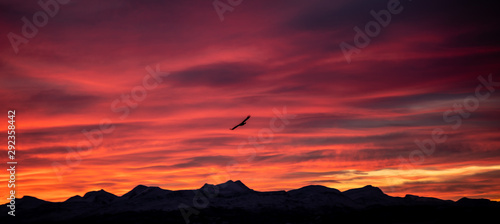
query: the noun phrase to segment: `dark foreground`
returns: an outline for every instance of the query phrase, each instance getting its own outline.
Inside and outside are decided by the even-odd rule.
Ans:
[[[254,224],[277,223],[385,223],[492,223],[499,220],[500,203],[482,199],[469,199],[465,198],[455,201],[409,195],[403,198],[387,196],[380,189],[370,186],[341,192],[335,189],[319,186],[309,186],[290,191],[264,192],[253,191],[240,182],[229,181],[218,185],[206,185],[197,190],[170,191],[155,187],[138,186],[126,194],[120,197],[102,190],[89,192],[83,196],[75,196],[63,202],[49,202],[27,196],[16,200],[16,216],[12,217],[6,213],[11,210],[4,204],[0,209],[0,220],[4,223],[83,223],[87,224],[108,223],[211,223],[250,223]]]

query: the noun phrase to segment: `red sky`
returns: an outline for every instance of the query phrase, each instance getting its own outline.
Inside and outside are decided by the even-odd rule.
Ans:
[[[312,184],[318,184],[343,190],[371,184],[394,196],[412,194],[456,200],[464,196],[500,200],[500,84],[480,89],[485,99],[477,100],[475,92],[481,78],[500,83],[499,7],[488,1],[400,1],[401,13],[391,15],[391,20],[358,54],[353,53],[348,64],[339,46],[343,41],[354,46],[355,27],[362,27],[374,20],[369,11],[386,10],[388,1],[346,1],[306,0],[252,1],[246,0],[224,13],[221,21],[211,1],[91,1],[73,0],[59,9],[29,42],[19,45],[16,54],[8,38],[10,32],[22,36],[23,17],[30,18],[42,8],[34,1],[1,1],[0,101],[5,121],[9,109],[16,109],[17,198],[28,195],[51,201],[61,201],[74,195],[101,188],[120,196],[139,184],[170,189],[196,189],[207,183],[221,183],[229,179],[240,180],[255,190],[286,190]],[[421,151],[415,142],[431,139],[435,129],[441,129],[447,140],[435,144],[435,151]],[[85,131],[99,130],[101,120],[114,127],[92,136],[98,138],[89,150]],[[6,199],[8,173],[4,170],[0,175],[0,196]],[[228,130],[248,115],[252,116],[246,125],[233,131]],[[147,65],[154,70],[159,66],[158,86],[146,69]],[[464,101],[477,108],[459,113]],[[2,139],[7,139],[7,129],[5,124],[1,129]],[[284,109],[288,115],[285,120],[277,117]],[[7,161],[7,153],[2,153],[3,164]],[[445,119],[442,114],[451,110]]]

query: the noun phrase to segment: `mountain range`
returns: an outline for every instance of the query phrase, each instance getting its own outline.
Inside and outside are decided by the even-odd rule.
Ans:
[[[343,191],[318,185],[312,185],[293,190],[261,192],[250,189],[240,181],[229,181],[218,185],[206,184],[196,190],[169,190],[139,185],[124,195],[118,196],[103,190],[88,192],[82,196],[74,196],[63,202],[50,202],[27,196],[16,200],[16,218],[6,214],[10,209],[5,204],[0,207],[0,220],[15,219],[16,223],[182,223],[348,223],[423,223],[476,222],[480,220],[492,220],[500,211],[500,203],[484,199],[473,199],[465,198],[455,201],[409,195],[402,197],[395,197],[385,194],[381,189],[368,185],[364,187]]]

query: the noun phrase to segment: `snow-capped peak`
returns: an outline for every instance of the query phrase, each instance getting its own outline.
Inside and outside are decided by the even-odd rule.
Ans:
[[[216,185],[210,184],[204,184],[202,188],[200,189],[203,190],[213,192],[217,192],[220,194],[225,195],[229,195],[241,193],[248,193],[253,192],[253,190],[249,188],[239,180],[235,181],[230,180],[226,182],[221,184]]]
[[[133,188],[133,189],[122,196],[121,197],[121,198],[125,198],[129,199],[134,197],[138,195],[147,189],[148,189],[148,187],[143,185],[139,185]]]
[[[88,192],[82,197],[78,195],[72,197],[67,200],[67,202],[84,202],[99,203],[104,204],[109,203],[119,197],[102,189],[98,191],[92,191]]]

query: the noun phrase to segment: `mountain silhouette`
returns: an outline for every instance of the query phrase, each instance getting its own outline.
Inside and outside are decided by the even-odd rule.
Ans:
[[[398,205],[403,203],[401,198],[393,197],[387,195],[380,189],[376,187],[370,186],[372,185],[368,185],[362,188],[352,189],[343,192],[343,194],[350,198],[357,203],[367,206],[376,205]]]
[[[435,198],[407,195],[403,198],[386,195],[381,189],[370,185],[342,192],[336,189],[318,185],[312,185],[288,191],[274,191],[262,192],[251,189],[240,181],[229,181],[219,184],[205,184],[199,189],[174,191],[139,185],[121,196],[117,196],[104,190],[91,191],[81,196],[74,196],[63,202],[50,202],[27,196],[16,200],[17,217],[8,217],[6,204],[0,207],[0,218],[4,220],[15,218],[17,223],[38,223],[42,222],[61,223],[208,223],[329,223],[344,221],[351,223],[434,223],[469,220],[473,222],[495,216],[500,209],[500,203],[484,199],[463,198],[457,201],[443,200]],[[190,208],[197,212],[186,219],[180,208]],[[411,214],[415,212],[420,212],[418,218]]]
[[[105,191],[101,189],[102,190],[96,191],[92,191],[87,193],[82,197],[78,195],[72,197],[65,201],[68,202],[84,202],[100,204],[108,204],[110,203],[117,198],[119,197],[111,193]]]

